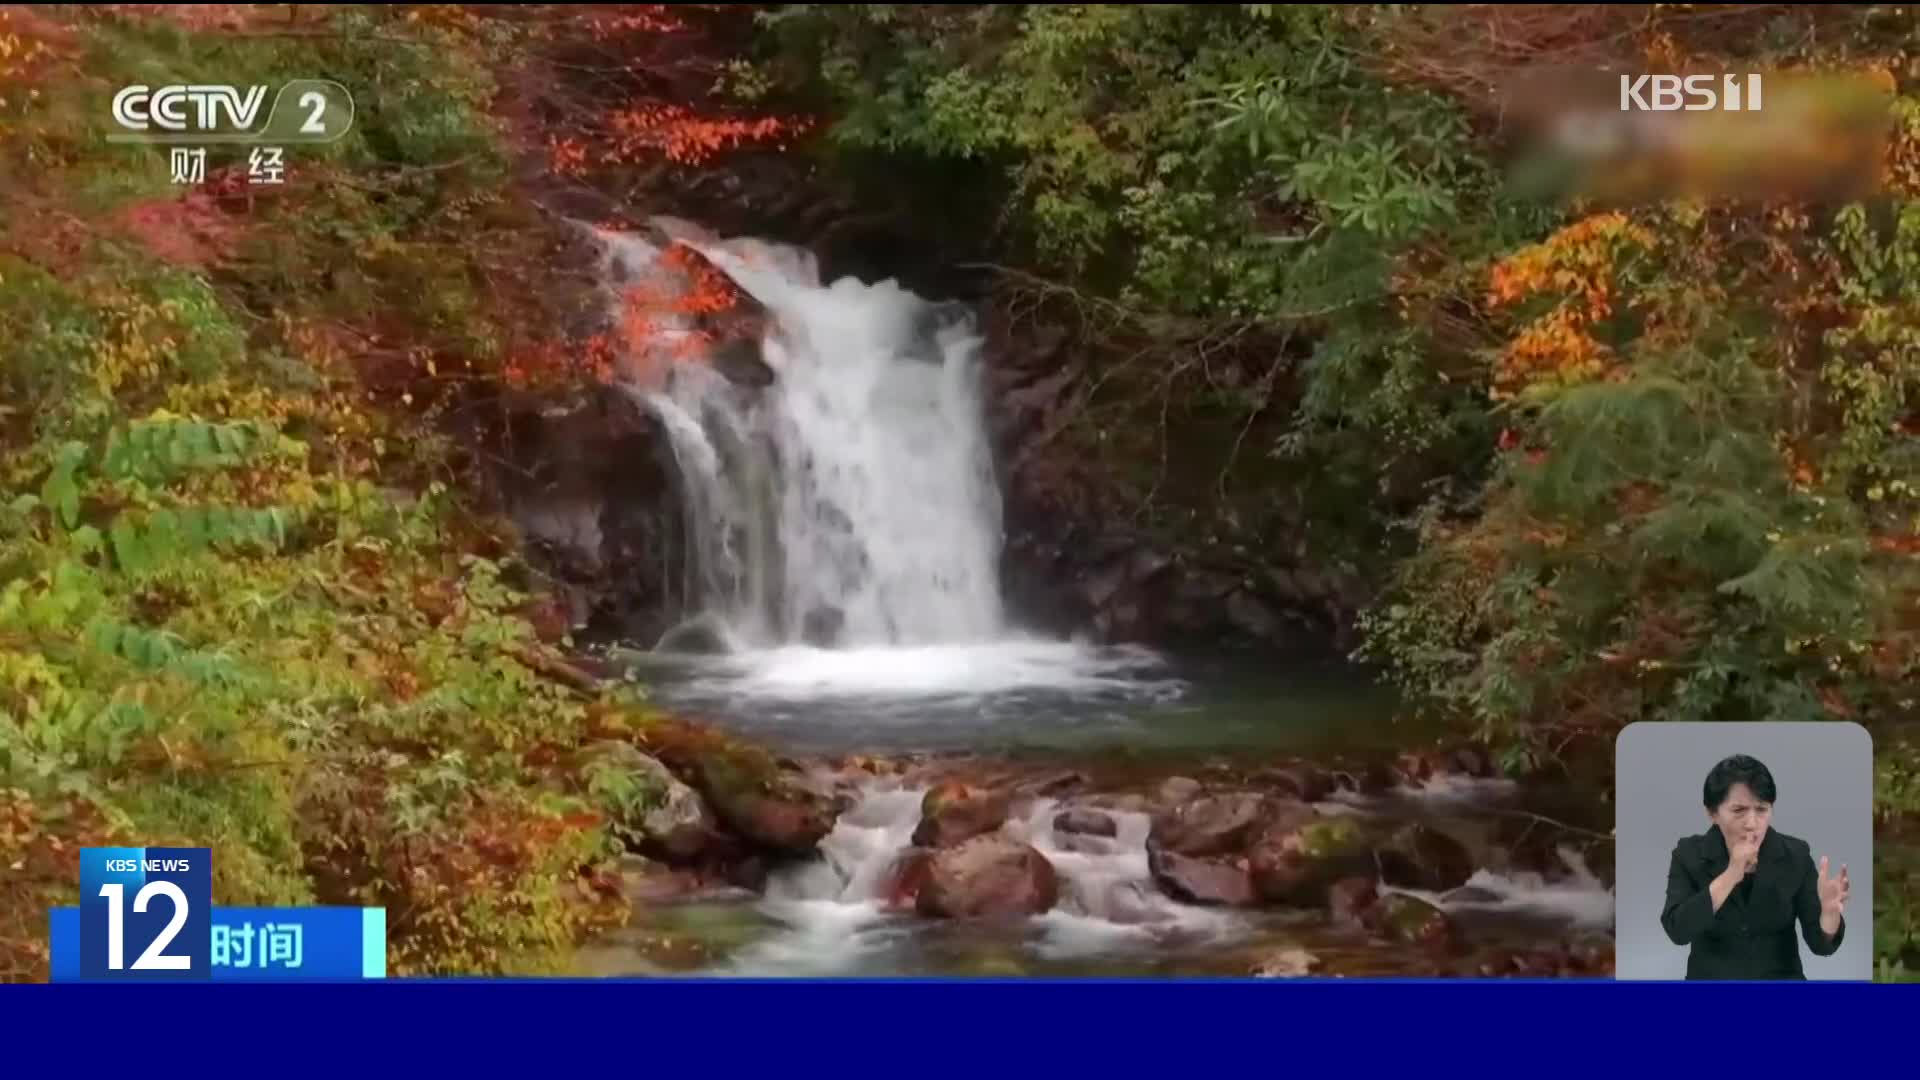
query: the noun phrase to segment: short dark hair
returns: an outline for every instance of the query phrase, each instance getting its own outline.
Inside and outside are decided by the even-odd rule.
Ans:
[[[1703,788],[1704,805],[1710,811],[1716,811],[1725,801],[1732,787],[1737,784],[1745,784],[1759,801],[1771,804],[1776,801],[1777,789],[1772,774],[1762,762],[1748,755],[1733,755],[1717,763],[1707,775]]]

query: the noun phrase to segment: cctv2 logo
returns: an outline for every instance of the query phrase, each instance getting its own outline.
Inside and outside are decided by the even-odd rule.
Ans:
[[[168,85],[156,88],[145,85],[126,86],[112,100],[112,117],[125,132],[107,136],[113,142],[330,142],[346,134],[354,117],[354,103],[345,86],[330,80],[305,79],[291,81],[278,92],[264,126],[254,129],[270,88],[260,85],[241,87],[217,84]]]

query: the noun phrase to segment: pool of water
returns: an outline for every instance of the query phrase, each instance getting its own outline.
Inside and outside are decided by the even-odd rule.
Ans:
[[[628,653],[618,657],[659,703],[677,712],[716,724],[792,754],[885,754],[962,751],[989,754],[1251,755],[1357,751],[1402,746],[1418,734],[1395,722],[1396,696],[1372,674],[1340,660],[1302,660],[1253,666],[1210,658],[1164,657],[1137,649],[1088,647],[1046,642],[840,650],[793,647],[721,657],[675,657]]]

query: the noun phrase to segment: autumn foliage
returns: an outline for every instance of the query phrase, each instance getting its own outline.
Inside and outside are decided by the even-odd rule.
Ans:
[[[1520,250],[1492,265],[1488,301],[1497,307],[1509,307],[1544,296],[1550,298],[1550,307],[1524,324],[1503,349],[1494,376],[1494,397],[1511,396],[1536,384],[1570,385],[1605,377],[1615,361],[1608,346],[1596,337],[1596,328],[1615,314],[1617,264],[1623,256],[1653,247],[1654,236],[1616,211],[1592,216],[1561,229],[1545,241]]]
[[[756,147],[783,148],[785,140],[807,128],[803,118],[743,110],[714,92],[722,75],[715,38],[752,12],[736,5],[589,5],[576,8],[547,27],[550,55],[573,67],[588,59],[602,75],[595,86],[572,89],[564,68],[542,80],[552,113],[542,140],[548,169],[557,176],[592,179],[606,169],[663,162],[687,168],[711,164],[730,151]]]

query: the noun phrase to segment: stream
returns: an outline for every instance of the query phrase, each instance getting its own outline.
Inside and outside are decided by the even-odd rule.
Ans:
[[[1055,640],[1021,628],[1008,614],[996,575],[1002,522],[980,391],[981,341],[966,310],[921,299],[891,283],[822,282],[807,253],[751,240],[718,240],[685,223],[661,219],[652,237],[592,230],[602,246],[610,312],[635,280],[672,289],[678,269],[661,261],[662,232],[718,268],[766,311],[760,353],[771,383],[743,386],[707,364],[662,361],[694,332],[692,321],[659,320],[653,342],[629,343],[633,396],[669,434],[691,560],[683,586],[698,616],[665,635],[610,655],[666,710],[733,731],[800,764],[842,793],[842,812],[812,858],[774,866],[761,889],[717,888],[636,900],[632,924],[583,948],[575,966],[591,975],[861,976],[1024,975],[1470,974],[1516,951],[1607,939],[1613,920],[1612,893],[1571,848],[1525,866],[1506,859],[1515,821],[1598,817],[1596,804],[1572,792],[1523,792],[1507,781],[1447,772],[1388,785],[1345,782],[1314,804],[1320,815],[1412,822],[1451,833],[1483,860],[1460,887],[1415,894],[1442,910],[1458,933],[1444,954],[1362,933],[1321,908],[1228,907],[1179,902],[1154,877],[1147,852],[1157,794],[1171,780],[1211,791],[1238,790],[1264,767],[1308,761],[1352,782],[1365,762],[1437,746],[1443,734],[1397,723],[1394,696],[1345,662],[1159,655],[1144,649]],[[1059,880],[1059,900],[1044,914],[1014,919],[931,919],[887,901],[902,853],[911,846],[927,790],[951,777],[1018,793],[997,832],[1040,853]],[[1095,809],[1112,821],[1112,836],[1060,833],[1058,813]],[[636,882],[657,870],[633,859]]]

